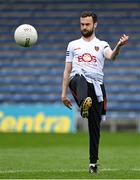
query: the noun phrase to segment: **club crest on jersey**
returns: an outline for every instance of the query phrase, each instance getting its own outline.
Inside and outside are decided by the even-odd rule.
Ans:
[[[95,56],[90,55],[92,54],[86,53],[81,56],[78,56],[78,62],[96,62],[97,61]]]
[[[96,46],[94,47],[97,52],[99,49],[99,48],[100,47]]]

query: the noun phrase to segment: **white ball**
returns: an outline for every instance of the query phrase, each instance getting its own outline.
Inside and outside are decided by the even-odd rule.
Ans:
[[[38,36],[36,29],[31,25],[27,24],[23,24],[19,26],[18,26],[15,31],[14,36],[14,38],[17,44],[24,47],[28,47],[32,46],[37,42]]]

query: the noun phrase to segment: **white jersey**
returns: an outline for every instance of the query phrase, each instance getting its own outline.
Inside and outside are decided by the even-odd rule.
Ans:
[[[71,78],[77,73],[81,71],[81,70],[89,74],[95,74],[95,75],[100,77],[102,80],[103,82],[103,77],[104,75],[103,70],[105,58],[104,54],[106,49],[110,47],[108,43],[104,41],[102,41],[95,37],[94,39],[89,42],[86,41],[82,38],[72,41],[68,44],[66,55],[66,62],[71,62],[72,64],[72,71],[70,76]],[[87,80],[89,79],[87,78],[86,78]]]

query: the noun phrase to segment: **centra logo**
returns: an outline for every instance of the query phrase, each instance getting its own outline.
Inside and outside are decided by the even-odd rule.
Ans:
[[[41,132],[45,132],[66,133],[70,131],[71,123],[71,121],[69,117],[67,116],[46,116],[44,113],[40,112],[33,116],[28,115],[26,116],[21,115],[16,117],[13,115],[9,115],[3,114],[5,113],[1,111],[0,114],[0,131],[3,132],[37,132],[37,133]]]

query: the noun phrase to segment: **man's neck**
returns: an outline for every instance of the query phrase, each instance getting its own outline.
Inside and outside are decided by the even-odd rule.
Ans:
[[[91,34],[93,35],[89,37],[86,37],[82,36],[83,40],[87,41],[88,42],[89,42],[95,38],[96,37],[95,34]]]

